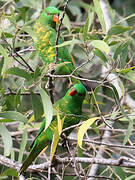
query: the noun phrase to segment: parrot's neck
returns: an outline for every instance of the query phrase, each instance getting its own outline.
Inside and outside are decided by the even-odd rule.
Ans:
[[[51,19],[47,17],[43,19],[42,17],[38,19],[40,20],[36,21],[39,23],[44,27],[48,26],[54,29],[56,29],[56,23],[51,20],[49,20]]]
[[[79,99],[77,99],[73,100],[73,99],[69,97],[65,97],[60,100],[62,101],[57,104],[60,104],[60,111],[61,111],[68,114],[68,113],[72,114],[76,114],[77,115],[82,113],[82,104],[83,100]]]

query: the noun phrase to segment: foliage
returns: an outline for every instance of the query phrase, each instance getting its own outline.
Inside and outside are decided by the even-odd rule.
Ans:
[[[134,144],[134,137],[135,97],[134,92],[135,74],[134,49],[135,39],[133,25],[130,17],[135,17],[131,13],[128,18],[123,18],[113,9],[109,6],[110,11],[113,24],[107,32],[106,28],[106,24],[102,10],[99,1],[95,0],[91,3],[87,1],[79,0],[71,0],[67,7],[66,12],[61,31],[61,35],[65,40],[59,47],[67,48],[74,58],[73,62],[77,68],[76,71],[85,79],[84,83],[88,90],[88,93],[84,103],[84,114],[87,115],[87,121],[83,122],[79,129],[76,125],[78,132],[78,142],[77,138],[73,140],[67,138],[72,146],[66,144],[67,149],[61,145],[63,141],[58,144],[64,119],[60,119],[59,114],[57,114],[59,125],[56,130],[51,151],[51,160],[55,153],[62,158],[68,156],[95,157],[98,150],[98,146],[91,143],[89,140],[101,141],[103,131],[112,125],[114,130],[107,141],[111,143],[125,146]],[[7,156],[11,159],[21,163],[25,156],[31,142],[36,135],[35,130],[39,129],[42,119],[46,116],[46,128],[52,119],[53,113],[53,109],[49,95],[49,91],[47,88],[50,65],[43,63],[35,50],[33,43],[34,35],[33,26],[42,9],[42,1],[30,0],[13,0],[15,1],[2,0],[0,3],[0,38],[0,113],[0,154]],[[135,175],[133,170],[127,167],[113,167],[107,164],[106,166],[99,165],[98,176],[105,176],[116,179],[134,179]],[[59,173],[61,177],[66,179],[71,171],[72,177],[87,176],[91,165],[84,162],[79,166],[75,161],[73,166],[69,161],[69,165],[63,164],[63,171],[61,175],[60,167],[55,167],[53,174]],[[134,157],[134,153],[132,147],[128,149],[104,146],[104,157],[117,159],[123,156]],[[62,78],[56,75],[53,80],[54,86],[54,98],[57,100],[64,95],[68,87],[67,78]],[[18,177],[16,170],[9,166],[4,165],[0,165],[0,179],[5,178],[9,176]],[[52,5],[57,7],[63,11],[65,1],[55,0],[46,1],[47,6]],[[42,163],[45,159],[41,155],[36,162]],[[32,176],[39,179],[40,175],[36,175],[32,173],[30,176],[28,173],[26,177]],[[109,76],[115,77],[110,81]],[[72,73],[70,77],[75,78]],[[104,72],[103,68],[106,68],[106,72]],[[43,175],[48,175],[44,171]],[[74,135],[74,130],[71,135]],[[86,65],[80,66],[84,63]],[[129,19],[130,27],[128,24]],[[83,147],[82,149],[77,146]]]

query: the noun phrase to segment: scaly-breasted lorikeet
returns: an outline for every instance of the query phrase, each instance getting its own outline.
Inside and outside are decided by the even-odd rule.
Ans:
[[[64,97],[59,100],[54,104],[54,108],[57,110],[58,108],[59,113],[61,118],[65,117],[64,121],[63,128],[66,128],[79,123],[82,118],[81,113],[82,115],[82,104],[86,94],[86,90],[84,86],[81,84],[76,84],[68,90]],[[44,129],[45,125],[45,121],[43,121],[39,132],[37,136],[32,145],[32,147],[30,153],[24,162],[20,169],[20,174],[22,174],[35,159],[40,153],[52,140],[54,132],[56,128],[57,123],[57,119],[56,115],[54,115],[51,123],[49,126],[45,131]]]
[[[56,29],[56,23],[57,25],[59,21],[59,17],[60,11],[55,7],[47,7],[47,8],[43,10],[43,11],[37,20],[35,25],[34,28],[36,37],[34,41],[36,49],[37,49],[42,60],[46,63],[54,63],[56,59],[56,47],[55,49],[56,43],[57,34]],[[72,60],[72,59],[66,47],[59,47],[58,50],[58,64],[64,62],[68,62],[70,63],[66,63],[62,66],[57,67],[56,70],[56,74],[69,74],[74,70],[74,66]],[[63,40],[61,36],[59,39],[58,45],[59,44],[63,43]]]

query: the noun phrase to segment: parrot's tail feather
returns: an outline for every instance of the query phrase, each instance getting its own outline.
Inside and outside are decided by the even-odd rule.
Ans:
[[[31,166],[31,164],[42,151],[48,144],[47,136],[45,139],[41,139],[43,140],[39,142],[41,143],[36,143],[31,150],[29,155],[28,156],[25,160],[20,169],[19,172],[20,176],[29,166],[30,164]]]
[[[42,150],[43,149],[39,149],[35,146],[32,150],[29,155],[25,160],[19,171],[20,176],[28,167],[35,159],[40,153]]]

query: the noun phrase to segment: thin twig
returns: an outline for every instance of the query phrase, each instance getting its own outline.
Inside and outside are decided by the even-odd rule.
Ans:
[[[51,180],[51,162],[50,160],[50,165],[48,167],[48,180]]]
[[[37,50],[32,47],[28,47],[27,49],[24,49],[16,52],[19,54],[24,54],[22,53],[33,52]],[[15,55],[17,54],[12,54]]]
[[[68,0],[65,2],[63,14],[60,20],[60,23],[58,27],[58,31],[56,41],[56,58],[55,63],[57,63],[58,59],[58,47],[57,47],[59,40],[60,35],[60,31],[63,19],[64,19],[65,13],[66,8],[69,1],[70,0]],[[52,104],[54,104],[54,100],[53,89],[54,88],[53,81],[53,77],[50,76],[48,82],[48,86],[50,97]],[[55,71],[54,68],[50,73],[52,76],[55,72]]]
[[[14,91],[10,92],[6,92],[4,95],[4,96],[13,95],[17,95],[17,92],[12,92]],[[20,94],[22,96],[28,96],[32,94],[29,92],[25,92]],[[40,95],[40,93],[38,92],[34,92],[34,94]]]
[[[8,47],[7,46],[8,53],[9,53],[12,58],[13,56],[13,59],[17,62],[23,67],[27,68],[27,66],[18,60]]]
[[[20,64],[23,66],[24,66],[30,69],[29,69],[31,72],[34,72],[34,70],[30,66],[25,60],[19,53],[13,49],[13,47],[8,43],[8,41],[6,40],[5,36],[3,35],[2,39],[3,38],[3,40],[6,42],[7,45],[10,47],[11,51],[13,51],[19,58],[21,58],[21,59],[24,63],[23,65],[21,62],[17,60],[14,55],[12,55],[12,53],[11,53],[11,56]],[[9,52],[10,54],[10,50],[8,49]],[[24,64],[26,64],[24,65]],[[25,66],[26,65],[26,66]]]
[[[104,116],[101,116],[101,118],[106,125],[107,126],[111,129],[113,129],[113,127],[108,124],[105,119]]]
[[[91,82],[99,84],[101,84],[102,86],[103,82],[101,81],[93,80],[85,78],[81,78],[70,74],[68,75],[53,75],[49,73],[48,73],[44,76],[48,77],[57,78],[74,78],[78,80],[84,81]],[[107,80],[106,82],[108,82]],[[105,82],[104,81],[104,83],[105,83]]]
[[[102,145],[110,147],[116,147],[126,149],[135,149],[135,146],[129,146],[116,144],[108,143],[101,142],[87,139],[83,139],[83,142],[86,142],[99,145],[100,147]],[[77,139],[78,138],[75,138],[67,137],[67,139],[71,141],[75,141],[76,143]]]
[[[16,136],[21,135],[25,132],[23,131],[14,131],[16,132],[11,132],[10,135],[12,136]],[[40,129],[38,128],[31,128],[27,129],[28,134],[29,133],[32,132],[37,131]],[[10,124],[11,124],[11,123],[10,122]]]
[[[31,72],[35,72],[34,71],[31,67],[25,60],[18,52],[14,50],[14,53],[24,62]]]
[[[53,82],[53,78],[51,77],[49,77],[48,83],[48,87],[47,88],[49,89],[50,99],[52,103],[53,104],[54,104],[54,100],[53,89],[54,87]],[[53,75],[55,71],[53,70],[49,73],[52,75]]]
[[[58,47],[57,47],[59,42],[60,32],[60,31],[62,24],[66,11],[66,10],[69,0],[66,0],[64,7],[63,13],[61,19],[60,18],[60,23],[58,27],[58,30],[56,42],[56,59],[55,63],[59,62],[58,61]]]
[[[88,60],[84,62],[79,66],[74,69],[71,74],[71,76],[79,69],[81,68],[88,63],[95,57],[93,55],[90,59],[89,57]]]

